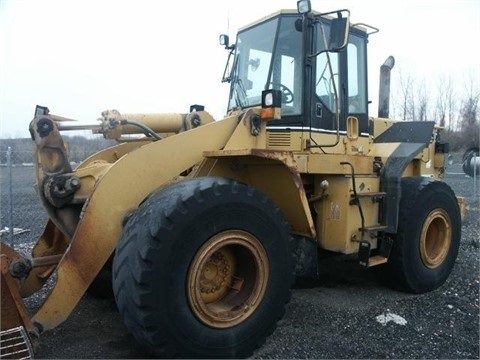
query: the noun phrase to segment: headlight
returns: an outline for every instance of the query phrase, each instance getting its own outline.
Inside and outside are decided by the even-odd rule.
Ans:
[[[310,13],[311,11],[311,4],[310,0],[301,0],[297,1],[297,9],[300,14]]]
[[[282,94],[280,90],[267,89],[269,90],[266,90],[262,91],[262,108],[269,107],[281,107],[281,104]]]
[[[262,107],[260,116],[262,120],[281,119],[281,104],[282,94],[280,90],[269,89],[262,91]]]

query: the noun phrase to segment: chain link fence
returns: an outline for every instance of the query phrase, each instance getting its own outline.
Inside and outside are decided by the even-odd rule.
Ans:
[[[13,248],[14,240],[14,236],[29,231],[27,221],[31,221],[38,216],[25,212],[26,209],[32,209],[32,204],[39,202],[34,189],[35,177],[34,156],[33,151],[13,151],[9,146],[6,151],[0,151],[0,191],[1,195],[0,204],[0,231],[2,240],[7,242]]]
[[[42,206],[35,189],[36,180],[35,155],[32,141],[28,139],[9,139],[0,141],[0,234],[1,240],[11,246],[15,244],[17,250],[27,244],[36,241],[37,237],[41,234],[48,219],[47,215]],[[80,138],[74,139],[68,143],[69,155],[73,167],[92,154],[106,147],[114,144],[114,142],[101,139],[87,140]]]

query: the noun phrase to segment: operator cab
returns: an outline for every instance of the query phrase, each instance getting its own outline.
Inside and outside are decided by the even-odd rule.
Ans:
[[[353,116],[358,119],[360,135],[368,136],[368,107],[366,47],[368,34],[365,29],[358,27],[349,27],[348,11],[344,10],[323,14],[308,12],[302,14],[294,10],[283,10],[238,31],[236,44],[229,45],[227,36],[221,36],[221,42],[234,56],[231,72],[227,63],[223,80],[231,83],[228,107],[228,111],[261,106],[262,91],[270,89],[279,90],[281,94],[282,119],[269,122],[269,130],[285,129],[332,133],[346,131],[346,117]]]

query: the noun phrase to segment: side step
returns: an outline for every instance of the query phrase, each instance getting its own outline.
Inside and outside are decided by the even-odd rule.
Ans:
[[[371,267],[382,264],[387,263],[388,259],[388,258],[378,255],[374,255],[376,256],[373,256],[368,259],[368,263],[367,266],[370,267]]]
[[[387,262],[393,243],[391,239],[387,238],[383,238],[381,244],[380,248],[377,255],[371,255],[371,246],[370,242],[366,241],[361,241],[359,244],[359,249],[358,253],[359,261],[360,265],[367,267],[371,267],[383,264]]]
[[[381,201],[386,195],[386,192],[366,192],[360,193],[356,192],[352,194],[351,205],[355,205],[358,200],[356,199],[367,198],[371,198],[372,202],[377,202]]]
[[[361,227],[360,226],[359,231],[365,232],[369,232],[382,231],[387,229],[388,227],[385,225],[371,225],[373,226],[369,226]]]
[[[4,330],[0,332],[0,359],[33,359],[33,349],[27,334],[23,326],[12,328],[13,329]]]

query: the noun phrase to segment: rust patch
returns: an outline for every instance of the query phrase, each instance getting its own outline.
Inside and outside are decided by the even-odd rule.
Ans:
[[[37,241],[37,243],[32,250],[32,259],[63,254],[66,250],[70,242],[69,238],[63,234],[55,224],[50,220],[46,224],[44,231]],[[22,297],[26,297],[36,292],[44,285],[46,281],[56,268],[56,265],[47,265],[38,267],[32,269],[21,288],[21,293]]]
[[[28,313],[20,295],[18,282],[10,275],[9,268],[11,261],[16,258],[20,257],[13,249],[2,243],[0,243],[0,256],[1,278],[0,286],[1,288],[1,330],[4,330],[16,327],[22,325],[28,330],[33,330],[33,326]]]

